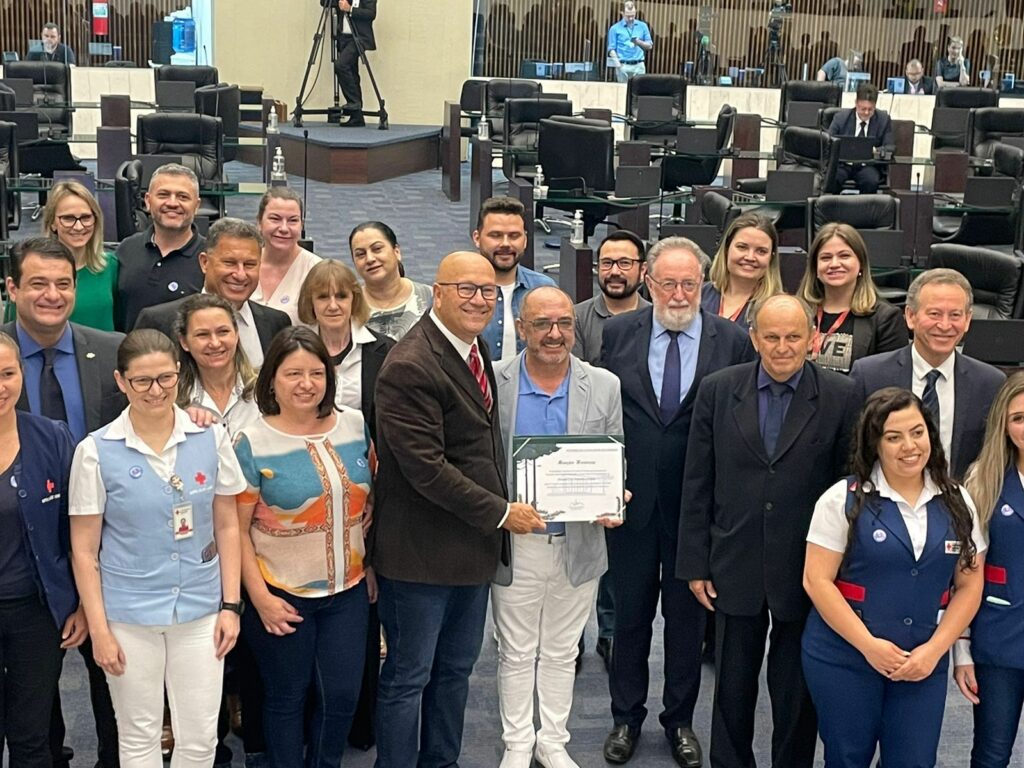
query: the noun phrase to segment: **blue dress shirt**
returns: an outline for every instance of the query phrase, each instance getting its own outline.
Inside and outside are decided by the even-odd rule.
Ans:
[[[54,347],[58,352],[54,361],[54,370],[62,391],[68,420],[68,426],[76,444],[87,435],[84,401],[75,354],[74,343],[70,323]],[[24,366],[24,386],[31,413],[40,414],[39,386],[43,364],[43,348],[17,322],[16,333]]]
[[[648,25],[643,21],[635,20],[631,26],[626,24],[624,20],[620,20],[609,28],[607,49],[615,51],[620,61],[626,63],[635,63],[645,60],[645,50],[633,41],[638,40],[646,42],[653,42]]]
[[[765,370],[762,365],[759,364],[757,378],[759,423],[760,434],[764,435],[768,409],[769,399],[771,395],[770,384],[775,381]],[[788,389],[782,396],[783,406],[783,421],[792,401],[793,396],[802,378],[803,366],[796,373],[783,383],[787,385]]]
[[[567,435],[568,399],[568,385],[570,377],[568,373],[554,393],[550,395],[532,382],[526,369],[525,356],[523,356],[520,369],[518,396],[516,407],[515,435],[520,436],[547,435]],[[565,523],[549,523],[543,533],[549,535],[563,535],[565,531]]]
[[[680,402],[685,399],[695,377],[699,346],[702,329],[702,316],[699,311],[693,321],[677,337],[676,342],[679,346],[680,356]],[[660,399],[664,375],[664,365],[670,337],[667,330],[653,316],[648,361],[649,371],[653,388],[660,405]]]

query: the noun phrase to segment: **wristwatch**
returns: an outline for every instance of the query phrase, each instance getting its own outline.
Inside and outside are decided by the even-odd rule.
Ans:
[[[243,614],[244,608],[244,602],[240,601],[236,602],[231,602],[221,601],[219,610],[223,611],[225,610],[233,612],[240,616]]]

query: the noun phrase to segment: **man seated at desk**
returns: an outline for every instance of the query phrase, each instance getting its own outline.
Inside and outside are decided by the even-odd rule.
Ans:
[[[76,58],[72,49],[60,41],[60,32],[56,23],[48,22],[43,25],[41,33],[42,48],[29,51],[26,58],[29,61],[41,61],[58,62],[71,65],[76,65]]]
[[[849,72],[861,72],[863,64],[863,53],[851,49],[846,60],[838,56],[831,58],[824,63],[816,74],[817,81],[837,82],[844,86]]]
[[[935,80],[931,77],[924,75],[924,69],[920,60],[916,59],[911,59],[906,66],[905,72],[906,80],[905,93],[911,95],[934,95],[936,92]]]
[[[837,137],[865,136],[872,139],[878,156],[880,150],[890,156],[895,150],[892,122],[887,112],[876,109],[878,94],[877,87],[869,83],[862,83],[857,89],[854,109],[845,109],[836,114],[829,128],[830,135]],[[837,172],[835,189],[831,192],[839,192],[847,180],[853,180],[861,194],[871,194],[876,193],[885,175],[885,167],[876,164],[841,163]]]

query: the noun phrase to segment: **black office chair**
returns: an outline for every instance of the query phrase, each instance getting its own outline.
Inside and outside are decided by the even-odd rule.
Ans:
[[[839,164],[838,142],[825,131],[788,125],[782,132],[781,146],[782,152],[782,159],[776,170],[786,171],[811,172],[815,173],[814,196],[826,190],[834,188]],[[738,179],[735,184],[738,191],[754,194],[765,194],[767,186],[767,179]]]
[[[544,170],[547,187],[552,191],[569,192],[590,195],[597,191],[614,190],[614,129],[602,121],[557,116],[540,120],[538,142],[538,159]],[[554,204],[545,201],[544,206],[567,211],[584,209],[584,226],[587,237],[593,235],[597,225],[608,215],[609,207],[595,204],[577,205],[572,203]]]
[[[819,111],[819,128],[822,130],[828,131],[836,115],[843,111],[843,108],[839,107],[825,107]]]
[[[1017,179],[1019,183],[1024,181],[1024,148],[999,142],[995,144],[992,150],[993,169],[996,175],[1007,176]]]
[[[109,60],[104,63],[103,67],[114,68],[139,68],[135,62],[130,60]]]
[[[210,182],[224,181],[223,164],[223,123],[219,118],[189,113],[153,113],[139,116],[137,120],[137,155],[180,155],[185,165],[195,172],[200,182],[200,188]],[[211,221],[224,215],[224,195],[202,195],[198,215],[208,217]]]
[[[959,272],[970,282],[974,296],[973,317],[980,318],[1009,319],[1020,316],[1022,309],[1022,279],[1024,275],[1024,263],[1019,256],[985,248],[946,244],[933,244],[931,248],[927,265],[929,269],[940,267],[950,268]]]
[[[723,154],[729,146],[735,121],[736,109],[725,103],[720,109],[716,122],[716,150],[719,154],[714,157],[696,157],[683,154],[666,155],[660,162],[661,174],[660,189],[666,193],[674,193],[682,187],[704,186],[710,185],[717,179],[723,158]],[[672,218],[680,218],[682,203],[673,203]]]
[[[19,172],[17,136],[17,124],[0,121],[0,240],[8,240],[10,230],[19,228],[21,212],[20,195],[9,188],[17,182]]]
[[[221,118],[223,125],[223,131],[225,140],[224,153],[224,162],[231,162],[237,157],[239,132],[240,110],[240,91],[239,86],[221,83],[214,85],[207,85],[199,87],[195,90],[196,113]]]
[[[966,150],[970,156],[985,159],[992,159],[995,149],[1005,137],[1024,137],[1024,109],[1001,107],[970,108],[967,121]]]
[[[154,69],[155,81],[193,82],[197,88],[204,86],[215,85],[219,83],[219,75],[217,67],[200,65],[162,65]]]
[[[477,113],[482,114],[487,108],[486,100],[487,80],[471,79],[464,81],[460,95],[460,108],[463,113]],[[469,125],[460,126],[460,133],[462,137],[468,138],[476,134],[478,129],[479,117],[470,117]]]
[[[841,103],[842,91],[841,83],[835,82],[826,82],[790,80],[783,85],[781,93],[779,119],[783,123],[788,122],[788,107],[791,102],[808,102],[820,104],[822,109],[829,107],[839,107]]]
[[[510,79],[502,78],[489,80],[485,91],[486,116],[489,121],[490,133],[493,142],[499,144],[504,142],[504,118],[505,102],[510,99],[539,98],[542,91],[541,86],[535,82],[530,80]]]
[[[808,200],[807,242],[810,243],[824,224],[834,222],[846,223],[858,230],[866,229],[877,230],[898,230],[900,226],[900,200],[892,196],[880,194],[841,195],[825,194]]]
[[[636,119],[640,96],[656,96],[671,97],[673,101],[672,112],[674,120],[681,121],[685,120],[687,82],[681,75],[662,74],[643,74],[627,80],[626,99],[626,114],[628,118]],[[630,129],[630,138],[634,141],[648,141],[659,144],[669,143],[677,134],[677,124],[673,122],[668,124],[632,125]]]
[[[144,190],[142,186],[142,163],[137,158],[121,164],[115,173],[114,184],[115,217],[118,242],[134,234],[147,228],[151,221],[144,202]]]
[[[968,111],[972,109],[998,106],[998,92],[989,89],[969,87],[950,87],[939,89],[936,95],[935,108],[960,110],[964,112],[962,125],[953,130],[937,131],[933,112],[932,128],[933,134],[933,149],[946,149],[965,150],[968,135],[967,124],[969,116]]]
[[[565,99],[527,98],[529,99],[507,99],[504,104],[504,119],[503,132],[506,148],[515,152],[506,151],[503,155],[503,170],[507,179],[518,177],[533,179],[538,161],[537,147],[540,121],[557,115],[564,116],[572,116],[572,103]]]
[[[33,84],[33,110],[39,114],[40,137],[55,139],[72,135],[73,131],[72,111],[70,104],[72,98],[71,81],[71,69],[68,65],[57,62],[33,61],[9,62],[4,69],[4,77],[30,79]]]
[[[16,95],[14,91],[3,83],[0,83],[0,111],[16,111],[17,107],[16,100]]]

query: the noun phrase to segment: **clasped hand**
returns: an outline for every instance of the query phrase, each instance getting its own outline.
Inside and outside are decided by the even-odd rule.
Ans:
[[[873,638],[867,649],[863,653],[864,657],[875,670],[892,681],[917,682],[926,678],[933,672],[941,656],[927,643],[918,646],[911,651],[906,651],[890,641],[882,638]]]

